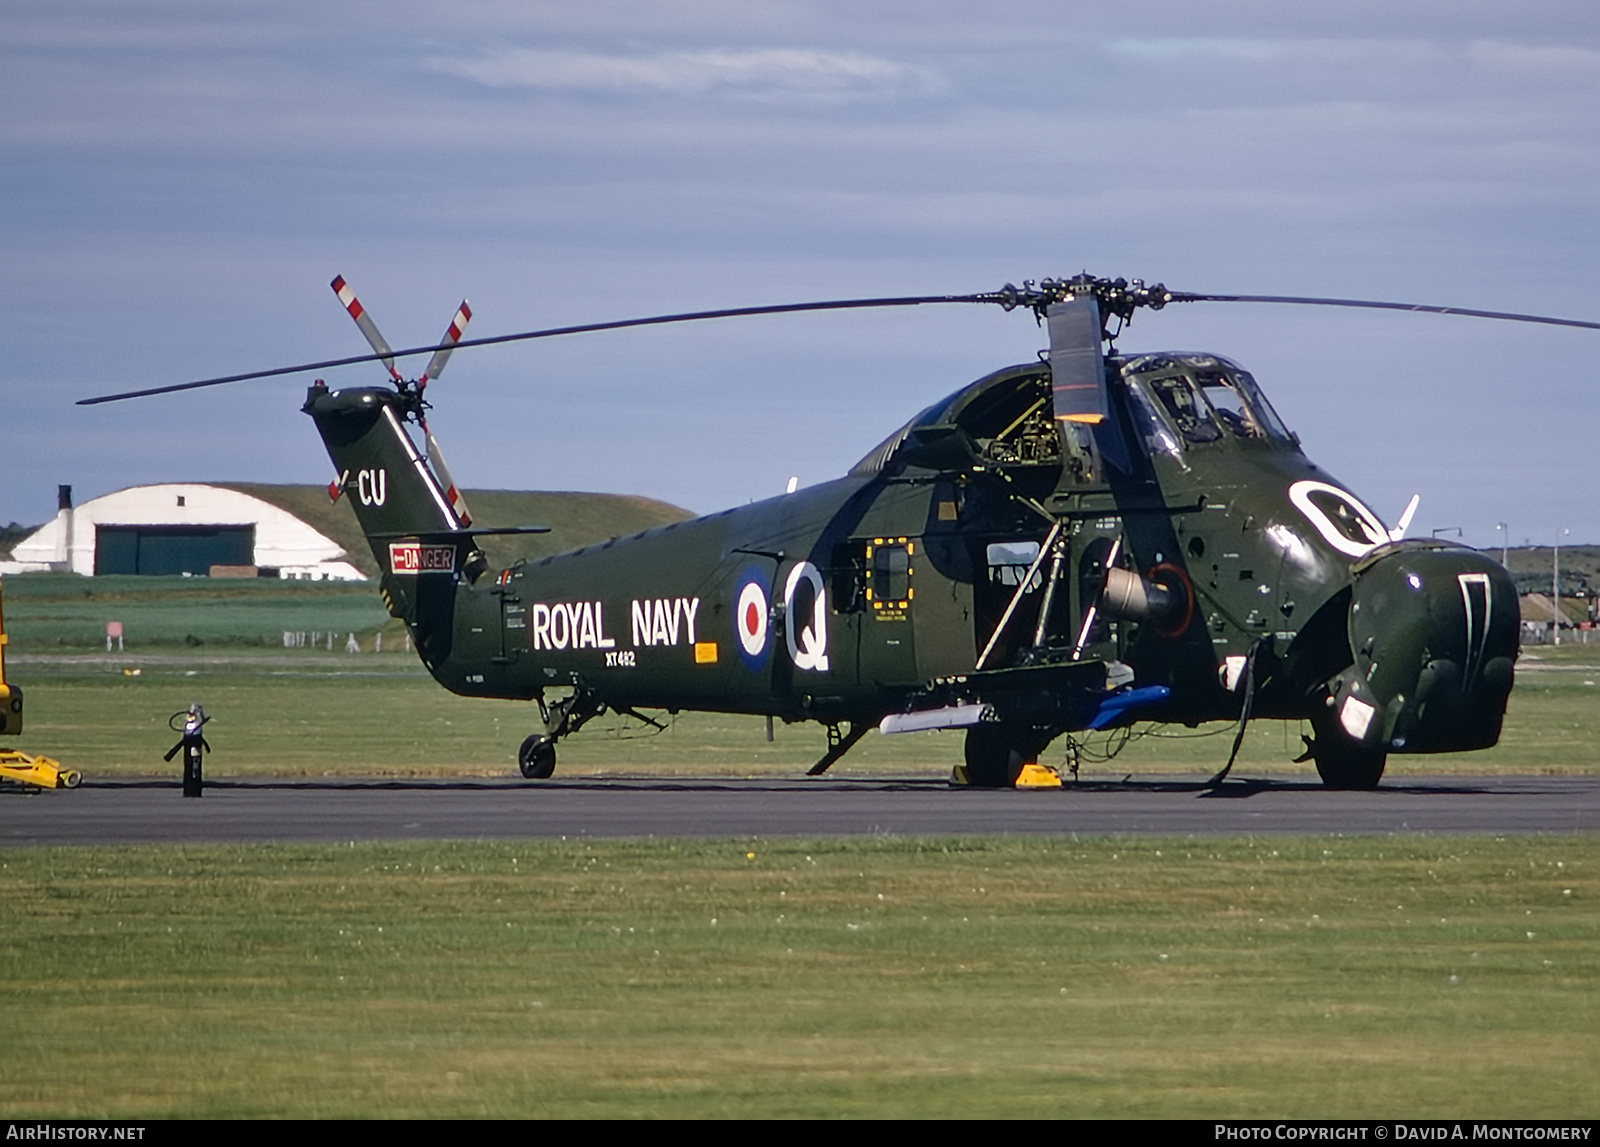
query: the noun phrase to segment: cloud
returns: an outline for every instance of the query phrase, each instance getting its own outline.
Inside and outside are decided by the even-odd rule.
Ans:
[[[1464,53],[1467,60],[1479,68],[1509,75],[1566,79],[1586,75],[1592,78],[1600,69],[1600,53],[1590,48],[1565,45],[1522,44],[1504,41],[1478,40],[1468,45]]]
[[[1377,70],[1428,68],[1458,73],[1462,68],[1511,77],[1544,77],[1565,79],[1600,71],[1600,52],[1585,46],[1485,39],[1458,41],[1446,37],[1416,38],[1357,37],[1285,38],[1168,37],[1122,38],[1108,41],[1104,49],[1113,56],[1153,65],[1190,62],[1317,64]]]
[[[1112,54],[1154,63],[1193,58],[1211,59],[1265,61],[1281,58],[1288,50],[1282,42],[1254,39],[1190,37],[1186,38],[1161,38],[1119,39],[1110,42],[1106,47]]]
[[[550,90],[668,94],[686,96],[722,91],[752,94],[852,95],[897,90],[924,78],[915,68],[876,56],[809,49],[776,49],[676,51],[631,55],[510,48],[471,57],[440,57],[427,62],[432,69],[496,88],[521,87]]]

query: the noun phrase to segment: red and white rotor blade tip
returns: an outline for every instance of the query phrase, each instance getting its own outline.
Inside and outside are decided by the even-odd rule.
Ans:
[[[428,459],[436,477],[444,491],[445,497],[463,527],[470,525],[472,520],[464,498],[451,473],[436,440],[429,429],[424,428]]]
[[[397,370],[392,355],[392,349],[379,332],[374,323],[342,276],[337,276],[332,280],[331,287],[375,352],[382,357],[381,361],[396,382],[403,381]]]
[[[471,318],[471,312],[467,300],[463,300],[440,343],[439,348],[430,359],[419,381],[419,385],[425,385],[428,381],[437,379],[461,338]]]

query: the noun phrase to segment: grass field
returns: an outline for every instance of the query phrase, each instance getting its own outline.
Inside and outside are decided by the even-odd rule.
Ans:
[[[13,652],[104,651],[107,622],[121,621],[124,631],[124,651],[138,656],[187,648],[234,652],[259,648],[283,648],[284,632],[336,634],[336,647],[342,650],[348,633],[357,633],[370,649],[373,636],[390,622],[374,586],[364,583],[313,582],[257,578],[225,579],[119,576],[85,578],[74,575],[31,575],[6,579],[4,586],[5,621]],[[398,638],[402,631],[396,622],[391,631]]]
[[[0,849],[0,1036],[9,1058],[0,1111],[9,1117],[938,1116],[1593,1118],[1600,1101],[1593,1065],[1600,1059],[1600,838],[1065,839],[629,841]],[[382,615],[357,631],[368,653],[281,648],[283,584],[214,585],[198,609],[192,587],[127,587],[160,640],[107,656],[99,628],[87,644],[41,639],[94,619],[59,592],[29,601],[6,582],[11,678],[27,689],[27,732],[13,743],[96,776],[177,772],[159,759],[176,738],[166,718],[198,699],[212,716],[207,774],[474,774],[510,772],[517,743],[536,725],[531,705],[458,699],[436,686],[395,637],[370,653]],[[1566,646],[1524,656],[1501,747],[1475,755],[1391,758],[1391,771],[1593,772],[1600,729],[1600,649]],[[687,714],[661,736],[609,717],[562,746],[560,774],[794,775],[822,752],[817,726],[781,727],[768,745],[759,719]],[[1142,737],[1109,760],[1085,760],[1085,775],[1214,770],[1227,756],[1230,729],[1208,736]],[[835,769],[844,774],[944,774],[961,757],[959,734],[870,737]],[[1250,727],[1240,771],[1298,770],[1296,730],[1266,721]],[[339,610],[371,608],[370,588],[295,586],[284,599],[324,633]]]
[[[501,774],[513,769],[517,745],[539,725],[531,704],[456,698],[435,685],[406,647],[403,628],[385,614],[371,585],[254,580],[31,576],[7,579],[4,588],[12,678],[27,691],[27,731],[17,746],[53,757],[91,777],[171,771],[159,758],[174,741],[166,719],[198,700],[213,718],[207,736],[215,750],[205,766],[211,775],[369,773],[387,775]],[[1389,774],[1457,772],[1591,772],[1600,767],[1600,643],[1526,650],[1500,746],[1481,753],[1390,757]],[[684,714],[662,735],[616,716],[598,720],[560,747],[560,775],[662,773],[741,776],[800,773],[824,752],[824,736],[816,724],[782,727],[768,745],[761,718]],[[1144,727],[1131,742],[1122,734],[1084,738],[1084,777],[1156,771],[1213,772],[1226,761],[1232,738],[1231,725],[1194,730]],[[959,732],[867,738],[833,770],[839,775],[905,773],[946,775],[962,758]],[[1291,764],[1301,751],[1300,728],[1281,722],[1257,722],[1248,730],[1237,770],[1312,774],[1312,766]],[[105,621],[124,621],[126,649],[105,653]],[[304,634],[307,645],[286,651],[283,633]],[[1063,741],[1047,753],[1046,763],[1065,763]],[[344,652],[352,634],[364,653]],[[381,634],[383,654],[371,652]]]
[[[1594,1118],[1600,1097],[1593,1066],[1600,1057],[1600,841],[1585,839],[1064,840],[1030,839],[355,844],[350,847],[99,848],[0,850],[0,1018],[7,1054],[6,1117],[730,1116],[1481,1117]]]
[[[458,698],[436,685],[411,654],[344,654],[341,643],[335,651],[212,651],[208,648],[120,657],[101,653],[12,659],[11,677],[27,691],[27,726],[16,746],[54,757],[91,777],[173,772],[160,758],[176,739],[166,719],[198,700],[211,716],[209,775],[501,775],[513,769],[516,747],[539,723],[531,704]],[[813,763],[826,747],[819,725],[778,726],[769,745],[761,718],[684,713],[661,735],[624,718],[606,716],[560,746],[559,775],[667,773],[730,776],[794,775]],[[1584,773],[1600,770],[1600,656],[1600,649],[1562,647],[1524,656],[1500,746],[1480,753],[1390,757],[1390,775],[1433,772]],[[1106,759],[1122,738],[1088,738],[1081,776],[1100,777],[1159,771],[1208,772],[1222,766],[1231,745],[1231,725],[1205,730],[1151,729]],[[871,734],[833,770],[840,775],[910,774],[945,775],[962,759],[960,733],[927,733],[887,737]],[[1249,728],[1237,771],[1312,775],[1312,766],[1291,764],[1302,748],[1295,725],[1260,721]],[[1045,756],[1048,763],[1063,763],[1060,741]]]

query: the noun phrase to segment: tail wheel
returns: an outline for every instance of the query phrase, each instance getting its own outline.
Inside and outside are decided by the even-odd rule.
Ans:
[[[1369,749],[1352,741],[1337,728],[1314,722],[1315,740],[1308,740],[1307,750],[1325,787],[1333,790],[1368,791],[1377,787],[1385,768],[1387,754],[1382,751]]]
[[[522,775],[529,779],[547,779],[553,775],[556,763],[555,740],[551,736],[536,734],[527,738],[520,747],[518,753],[518,762]]]

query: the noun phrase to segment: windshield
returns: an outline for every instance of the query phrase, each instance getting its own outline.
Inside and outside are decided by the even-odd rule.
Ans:
[[[1201,445],[1229,438],[1268,440],[1294,446],[1294,440],[1248,373],[1220,357],[1205,355],[1150,355],[1131,361],[1125,369],[1131,380],[1143,384],[1184,445]],[[1129,388],[1137,394],[1139,386]],[[1170,449],[1164,441],[1159,446]]]

